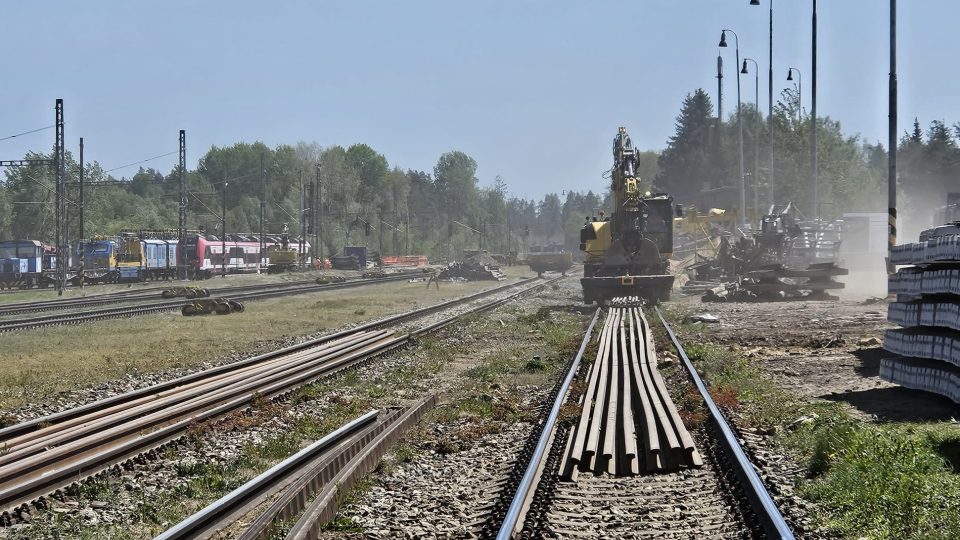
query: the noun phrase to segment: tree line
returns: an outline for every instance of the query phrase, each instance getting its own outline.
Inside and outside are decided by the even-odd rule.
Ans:
[[[385,156],[366,144],[323,147],[311,142],[270,147],[258,142],[211,148],[185,176],[188,195],[188,229],[219,234],[225,205],[227,233],[259,233],[261,199],[265,201],[263,230],[274,235],[288,229],[294,237],[301,232],[301,224],[317,220],[318,230],[307,235],[308,240],[320,235],[325,255],[341,252],[345,245],[365,245],[384,254],[426,254],[431,257],[456,257],[465,250],[483,248],[491,252],[524,252],[534,245],[559,244],[574,250],[583,218],[602,206],[604,195],[591,192],[548,193],[540,201],[509,196],[507,184],[498,176],[490,186],[481,187],[476,174],[477,162],[463,151],[444,152],[430,172],[391,166]],[[118,178],[104,171],[97,161],[84,165],[85,234],[88,238],[117,235],[121,230],[161,230],[177,228],[181,173],[177,165],[167,173],[151,168],[140,168],[131,178]],[[55,181],[50,165],[35,164],[5,170],[5,181],[0,184],[0,239],[37,239],[52,243],[55,232],[53,197]],[[74,243],[79,239],[79,165],[71,152],[66,152],[68,235]],[[310,188],[320,177],[319,209],[310,208]],[[51,154],[30,152],[26,159],[49,159]]]
[[[219,233],[222,208],[226,204],[227,232],[258,233],[261,198],[265,201],[265,231],[275,234],[287,227],[295,236],[300,230],[302,196],[309,203],[308,186],[319,176],[321,189],[318,213],[324,254],[339,253],[345,245],[366,245],[385,254],[425,254],[433,258],[458,256],[464,250],[482,247],[492,252],[527,251],[532,245],[559,244],[575,252],[583,219],[599,209],[611,212],[610,190],[550,192],[538,200],[510,196],[507,183],[499,177],[482,187],[477,176],[477,162],[463,151],[449,151],[440,156],[431,171],[413,170],[391,165],[385,156],[366,144],[322,147],[315,143],[282,144],[272,149],[261,142],[241,142],[226,147],[211,147],[185,175],[188,193],[188,229]],[[684,98],[675,128],[662,152],[641,152],[638,171],[646,189],[667,191],[679,202],[707,206],[716,199],[696,195],[708,190],[738,187],[739,156],[736,112],[719,122],[708,94],[700,88]],[[131,178],[116,177],[94,162],[84,165],[86,237],[117,235],[120,230],[173,229],[178,225],[179,166],[167,172],[141,167]],[[857,211],[883,212],[886,208],[887,153],[884,147],[844,133],[838,120],[817,118],[821,215],[827,219]],[[960,173],[960,125],[936,120],[924,132],[918,120],[899,142],[902,215],[913,213],[928,215],[930,206],[942,205]],[[50,165],[35,164],[6,170],[0,186],[0,239],[36,239],[51,242],[54,235],[53,198],[54,180]],[[803,212],[811,212],[809,133],[812,118],[800,109],[797,92],[787,89],[774,108],[775,190],[777,202],[794,201]],[[768,125],[764,115],[748,104],[742,110],[749,207],[755,184],[763,211],[768,187]],[[79,225],[78,191],[79,165],[69,151],[66,156],[69,237],[76,242]],[[25,159],[49,159],[52,154],[29,152]],[[753,180],[755,157],[759,157],[759,183]]]

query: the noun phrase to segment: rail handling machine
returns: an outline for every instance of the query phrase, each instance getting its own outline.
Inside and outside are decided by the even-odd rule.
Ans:
[[[614,208],[609,220],[602,215],[589,218],[581,230],[581,250],[585,252],[584,276],[581,280],[585,303],[602,303],[614,297],[639,296],[650,303],[669,299],[674,280],[668,269],[673,246],[673,218],[682,216],[682,207],[678,206],[674,209],[672,196],[662,193],[641,193],[636,169],[637,153],[624,127],[620,127],[613,144],[614,165],[611,172]]]

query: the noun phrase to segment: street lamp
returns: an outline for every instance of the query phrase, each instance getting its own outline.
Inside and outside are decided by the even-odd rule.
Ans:
[[[759,186],[759,147],[760,123],[762,115],[759,111],[759,70],[758,63],[753,59],[749,58],[745,58],[742,65],[741,74],[748,74],[747,61],[752,62],[754,66],[755,80],[755,95],[757,114],[757,124],[754,139],[754,212],[758,215],[759,205],[759,200],[758,196]]]
[[[738,102],[737,109],[738,113],[739,151],[740,157],[739,161],[740,169],[739,185],[740,189],[740,223],[741,227],[745,225],[746,203],[744,173],[744,159],[743,140],[741,90],[740,78],[738,75],[737,80],[737,94]],[[728,29],[723,29],[722,32],[719,47],[727,47],[726,34],[728,32],[732,33],[735,37],[736,59],[736,65],[740,65],[739,48],[739,39],[737,33]]]
[[[769,157],[768,188],[768,202],[771,207],[774,203],[774,192],[773,187],[774,183],[774,127],[773,104],[773,89],[774,85],[773,72],[773,0],[770,0],[769,15],[769,58],[768,81],[768,103],[769,111],[768,115]],[[761,5],[759,0],[751,0],[749,5],[756,6]]]
[[[796,71],[798,80],[797,86],[798,90],[798,110],[797,115],[799,120],[801,116],[802,104],[802,74],[800,70],[796,68],[790,67],[788,71],[787,81],[794,81],[793,74]]]

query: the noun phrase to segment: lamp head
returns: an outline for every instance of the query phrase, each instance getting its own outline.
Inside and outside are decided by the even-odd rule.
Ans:
[[[748,74],[747,60],[743,60],[742,65],[741,74]]]
[[[749,5],[758,6],[760,5],[760,1],[758,0],[751,0]]]
[[[793,71],[791,68],[789,71],[788,69],[788,74],[787,81],[792,81],[794,80],[792,75]]]
[[[722,30],[721,38],[719,43],[719,47],[721,47],[726,48],[727,46],[726,36],[726,32]]]

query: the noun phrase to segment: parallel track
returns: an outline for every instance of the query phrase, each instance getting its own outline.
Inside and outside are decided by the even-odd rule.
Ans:
[[[793,533],[761,481],[733,432],[659,308],[654,308],[709,412],[711,428],[696,431],[698,443],[706,458],[699,468],[687,468],[659,474],[632,474],[622,466],[609,469],[621,475],[582,473],[572,481],[564,481],[563,472],[573,439],[574,426],[560,418],[561,412],[575,397],[570,392],[600,314],[598,310],[544,420],[535,445],[528,445],[524,452],[529,459],[522,462],[523,476],[501,499],[510,501],[507,508],[497,504],[479,536],[496,538],[613,537],[628,533],[633,538],[744,537],[762,533],[771,538],[794,538]],[[606,329],[601,335],[600,358],[603,358],[604,339],[611,341]],[[617,426],[629,433],[633,428],[624,426],[622,414]],[[616,446],[621,452],[625,444],[621,441]],[[652,346],[648,332],[646,343]]]
[[[350,367],[369,358],[404,345],[417,337],[444,327],[466,316],[495,308],[519,296],[553,282],[530,279],[391,317],[253,358],[190,375],[171,381],[16,425],[0,430],[0,509],[4,510],[3,522],[10,522],[9,511],[17,512],[33,501],[40,509],[45,505],[42,496],[179,438],[195,424],[217,419],[246,408],[256,399],[277,397],[312,381]],[[485,302],[407,333],[382,328],[455,307],[518,286],[519,290],[497,299]]]
[[[350,422],[293,455],[159,535],[156,540],[204,539],[215,535],[251,513],[269,499],[275,497],[272,503],[237,536],[241,540],[254,540],[275,536],[277,527],[284,521],[300,516],[287,536],[290,540],[317,539],[322,523],[330,520],[336,512],[343,492],[348,491],[362,475],[374,468],[390,446],[436,404],[437,396],[429,396],[405,410],[396,408],[370,412]]]
[[[113,307],[62,314],[40,316],[23,319],[0,321],[0,332],[38,328],[82,323],[178,310],[192,301],[180,299],[176,300],[156,301],[137,305]],[[312,284],[280,287],[275,290],[269,290],[273,286],[268,286],[268,290],[260,290],[264,286],[244,286],[237,289],[243,290],[255,289],[251,292],[243,292],[229,295],[229,299],[241,301],[257,300],[365,286],[369,285],[387,283],[409,279],[409,273],[381,278],[365,279],[329,284]],[[211,296],[218,296],[222,292],[218,290]],[[106,302],[95,301],[102,303],[110,303],[116,300],[111,300]]]

